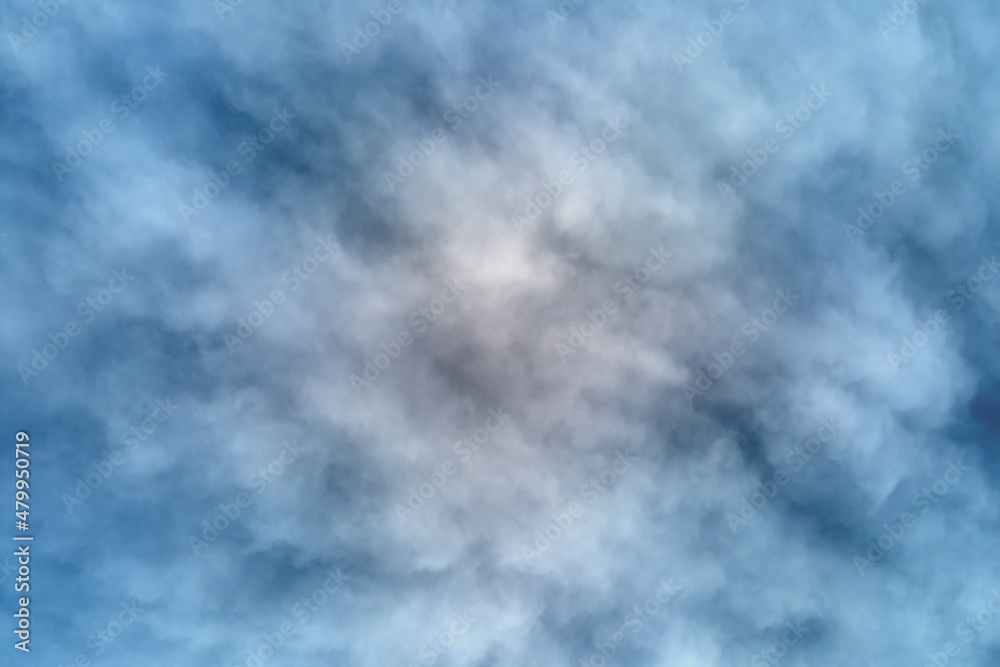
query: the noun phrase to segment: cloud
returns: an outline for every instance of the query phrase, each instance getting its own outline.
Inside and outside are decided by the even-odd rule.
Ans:
[[[37,619],[34,659],[70,665],[77,655],[106,664],[246,665],[276,631],[284,640],[265,664],[588,664],[664,579],[684,589],[615,649],[622,664],[749,664],[768,655],[787,665],[921,664],[955,640],[967,665],[995,664],[997,628],[987,623],[967,643],[955,627],[984,607],[997,583],[995,419],[1000,282],[988,281],[958,309],[950,295],[996,253],[996,12],[986,7],[926,3],[885,38],[879,24],[894,8],[858,2],[778,9],[751,1],[702,5],[559,3],[348,5],[241,3],[222,13],[212,3],[62,5],[26,44],[3,54],[7,98],[2,276],[7,294],[0,358],[8,372],[2,422],[38,442]],[[959,458],[970,468],[863,576],[853,562]],[[124,445],[121,439],[169,395],[179,407],[70,514],[61,498]],[[136,278],[35,377],[18,373],[61,332],[124,265]],[[86,641],[115,618],[124,600],[144,611],[101,655]],[[203,551],[188,543],[241,494],[252,498]],[[148,67],[170,73],[121,121],[112,107],[150,76]],[[107,118],[114,126],[69,175],[53,170]],[[736,16],[679,72],[675,59],[726,10]],[[942,308],[950,317],[903,365],[891,359]],[[473,442],[493,409],[510,416],[467,463],[455,443]],[[306,450],[254,495],[253,484],[290,441]],[[844,232],[886,191],[895,198],[861,235]],[[796,452],[830,420],[844,431],[806,458]],[[332,570],[348,578],[299,622]],[[382,26],[348,61],[342,48],[373,20]],[[752,499],[780,469],[789,479],[759,508]],[[430,498],[420,492],[447,460],[457,469]],[[39,6],[20,2],[3,25],[12,34]],[[413,490],[426,502],[402,523],[395,509]],[[942,131],[961,137],[923,159]],[[733,532],[743,498],[757,512]],[[784,638],[790,623],[809,627],[794,644]],[[626,450],[632,462],[624,474],[612,468]]]

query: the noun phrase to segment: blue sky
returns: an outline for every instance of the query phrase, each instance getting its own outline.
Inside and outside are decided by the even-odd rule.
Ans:
[[[661,3],[247,2],[84,3],[8,2],[4,12],[0,267],[3,289],[0,424],[11,449],[16,431],[29,432],[32,446],[32,653],[15,651],[8,616],[3,665],[435,665],[922,666],[933,662],[988,667],[1000,660],[997,436],[1000,308],[998,7],[988,2],[838,2],[776,7],[753,0]],[[0,555],[4,609],[15,609],[12,574]],[[0,493],[14,498],[14,464],[5,458]]]

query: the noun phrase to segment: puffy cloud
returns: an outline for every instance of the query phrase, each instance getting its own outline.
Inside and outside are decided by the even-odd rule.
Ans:
[[[965,664],[995,664],[997,627],[980,616],[996,587],[996,376],[996,242],[995,13],[984,7],[923,4],[773,8],[744,0],[716,5],[389,3],[371,7],[176,2],[151,8],[112,3],[87,11],[69,2],[3,60],[8,99],[3,280],[7,290],[2,360],[9,373],[3,423],[32,433],[38,514],[35,656],[65,665],[79,654],[103,663],[266,664],[603,664],[601,650],[627,664],[922,664],[954,641]],[[16,35],[38,7],[21,2],[4,28]],[[142,607],[134,622],[112,637],[123,603]],[[679,592],[652,606],[664,580]],[[111,271],[135,274],[121,290]]]

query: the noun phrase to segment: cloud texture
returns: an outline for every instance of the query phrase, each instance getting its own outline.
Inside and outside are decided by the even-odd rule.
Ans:
[[[3,647],[27,664],[167,665],[513,665],[844,666],[995,665],[1000,656],[998,541],[998,193],[999,9],[988,2],[828,3],[775,7],[754,1],[682,2],[339,3],[197,2],[77,4],[12,2],[5,11],[2,244],[4,433],[31,433],[36,529],[31,656]]]

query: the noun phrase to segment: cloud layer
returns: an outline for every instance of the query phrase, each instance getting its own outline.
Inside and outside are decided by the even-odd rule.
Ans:
[[[696,4],[386,2],[356,6],[216,1],[150,5],[14,2],[6,16],[3,239],[5,432],[29,431],[35,450],[36,548],[32,663],[240,665],[660,665],[923,665],[937,658],[984,667],[999,659],[997,537],[998,246],[997,9],[984,3],[858,3],[775,8],[750,0]]]

